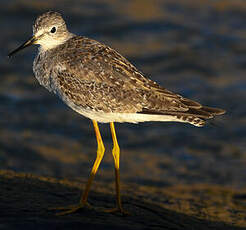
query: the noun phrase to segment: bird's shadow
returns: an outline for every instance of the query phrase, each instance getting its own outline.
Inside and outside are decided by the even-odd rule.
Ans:
[[[76,229],[78,228],[95,229],[178,229],[182,230],[189,229],[224,229],[244,229],[237,227],[229,226],[222,222],[212,222],[203,220],[190,216],[166,209],[150,201],[147,201],[135,195],[129,194],[123,197],[124,208],[131,213],[129,216],[122,216],[118,214],[111,214],[100,211],[86,209],[79,212],[64,216],[56,216],[54,212],[47,209],[56,206],[64,206],[75,203],[79,200],[80,192],[80,184],[76,182],[72,182],[68,180],[59,180],[52,178],[42,177],[18,173],[6,170],[0,171],[0,213],[1,225],[9,229],[33,229],[34,227],[38,229]],[[95,183],[96,192],[90,192],[90,204],[102,207],[109,207],[114,205],[114,197],[109,188],[110,187],[100,187],[100,184]]]

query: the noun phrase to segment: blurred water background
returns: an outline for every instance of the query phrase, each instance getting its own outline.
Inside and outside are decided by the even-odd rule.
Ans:
[[[246,104],[246,2],[242,0],[121,0],[56,0],[42,1],[20,0],[1,0],[0,5],[0,80],[0,168],[49,176],[74,178],[87,177],[96,155],[96,142],[91,121],[77,114],[66,106],[57,98],[39,85],[32,72],[32,64],[37,47],[28,48],[11,59],[5,56],[32,35],[32,24],[38,15],[48,10],[53,10],[61,12],[71,32],[98,40],[112,47],[125,56],[146,75],[168,89],[206,105],[227,109],[227,114],[217,119],[204,128],[197,128],[187,124],[171,123],[115,124],[121,149],[121,172],[122,182],[162,187],[169,185],[206,183],[223,185],[240,188],[246,186]],[[96,179],[113,182],[113,162],[111,154],[111,139],[109,127],[105,124],[100,126],[107,151]]]

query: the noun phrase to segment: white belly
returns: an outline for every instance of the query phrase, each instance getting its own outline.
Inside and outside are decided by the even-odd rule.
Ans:
[[[204,123],[200,124],[194,123],[187,120],[181,119],[181,118],[174,115],[159,115],[151,114],[131,113],[106,113],[102,111],[94,111],[90,109],[85,109],[81,107],[76,105],[70,101],[66,100],[64,100],[66,98],[62,98],[64,102],[71,108],[78,113],[92,120],[94,120],[98,122],[103,123],[117,122],[122,123],[126,122],[131,123],[135,123],[151,121],[172,122],[176,122],[189,123],[194,125],[200,127],[204,125]],[[200,120],[202,119],[196,118]]]
[[[175,116],[167,115],[154,115],[148,114],[128,113],[108,113],[98,112],[90,110],[84,110],[78,107],[77,108],[73,107],[73,111],[74,110],[80,114],[92,120],[94,120],[103,123],[115,122],[124,123],[122,122],[135,123],[151,121],[164,121],[168,122],[170,121],[183,122]]]

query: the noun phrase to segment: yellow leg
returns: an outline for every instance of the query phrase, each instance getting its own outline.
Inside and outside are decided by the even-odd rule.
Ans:
[[[119,170],[120,154],[120,150],[117,139],[115,129],[113,121],[112,123],[111,121],[110,126],[112,136],[113,144],[112,154],[114,159],[115,169],[115,179],[116,197],[116,208],[107,211],[109,212],[113,212],[118,211],[122,213],[123,214],[129,214],[123,210],[121,201],[120,190],[120,174]]]
[[[79,204],[66,207],[62,207],[56,208],[54,209],[61,210],[67,210],[56,215],[63,215],[75,212],[85,206],[89,206],[87,202],[87,200],[90,188],[94,178],[102,159],[104,155],[105,149],[101,136],[99,128],[97,122],[93,120],[93,124],[95,131],[97,142],[97,156],[90,174],[86,187],[81,197]]]
[[[87,183],[85,190],[82,196],[81,195],[80,203],[85,204],[87,201],[88,196],[90,188],[96,173],[98,169],[102,159],[104,155],[105,149],[101,136],[99,128],[97,122],[93,120],[93,123],[95,131],[98,146],[97,147],[97,156],[90,174],[90,176]]]

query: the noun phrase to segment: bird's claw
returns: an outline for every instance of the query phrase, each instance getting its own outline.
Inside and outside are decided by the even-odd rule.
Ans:
[[[81,203],[82,204],[78,203],[80,204],[74,205],[65,206],[59,207],[50,208],[47,210],[60,210],[58,211],[62,210],[66,210],[61,212],[56,213],[57,216],[60,216],[69,214],[74,213],[81,209],[85,208],[85,207],[90,209],[93,207],[90,204],[86,203],[85,204]]]
[[[102,210],[107,213],[119,213],[123,216],[128,216],[131,214],[123,209],[124,208],[114,207],[116,208],[106,209]]]

